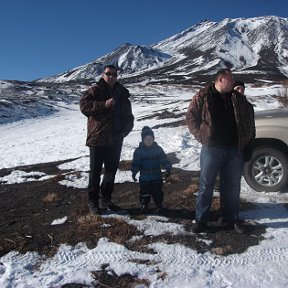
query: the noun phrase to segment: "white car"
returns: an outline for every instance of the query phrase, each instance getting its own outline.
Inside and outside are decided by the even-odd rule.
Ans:
[[[270,192],[283,191],[288,185],[288,108],[284,108],[280,109],[267,110],[255,112],[256,137],[253,146],[253,151],[251,160],[244,165],[244,177],[246,181],[254,190]]]

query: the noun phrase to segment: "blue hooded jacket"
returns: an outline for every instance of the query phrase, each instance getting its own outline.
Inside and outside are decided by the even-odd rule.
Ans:
[[[162,177],[161,168],[162,166],[170,175],[171,169],[171,165],[163,149],[155,142],[154,142],[152,146],[145,146],[143,142],[139,142],[139,147],[136,148],[134,152],[131,170],[134,177],[140,171],[140,175],[139,182],[153,182],[162,181]]]

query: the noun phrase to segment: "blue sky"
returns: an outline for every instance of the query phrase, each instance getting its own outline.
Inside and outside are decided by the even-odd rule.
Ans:
[[[124,43],[143,45],[151,45],[180,32],[198,23],[205,18],[214,21],[220,21],[225,18],[253,17],[273,15],[283,17],[288,17],[288,0],[248,0],[236,1],[218,0],[214,1],[196,0],[81,0],[2,0],[0,6],[0,80],[33,80],[58,74],[73,68],[87,63],[114,50]]]

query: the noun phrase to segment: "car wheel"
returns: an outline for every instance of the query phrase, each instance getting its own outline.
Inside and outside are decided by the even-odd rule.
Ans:
[[[244,177],[248,185],[256,191],[261,191],[272,192],[281,191],[288,186],[288,158],[282,151],[266,146],[262,146],[254,149],[252,157],[250,161],[245,163],[244,168]]]

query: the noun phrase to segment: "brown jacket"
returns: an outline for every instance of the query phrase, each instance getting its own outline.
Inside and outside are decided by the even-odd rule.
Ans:
[[[213,97],[213,86],[208,86],[199,91],[192,99],[189,106],[186,116],[186,122],[190,133],[194,135],[195,139],[203,145],[209,145],[209,141],[213,130],[213,126],[212,119],[209,109],[208,97]],[[238,132],[238,146],[239,150],[243,150],[246,145],[251,143],[255,137],[255,133],[254,110],[252,104],[247,100],[245,96],[233,90],[232,95],[233,108]]]
[[[91,147],[96,146],[111,146],[116,138],[125,138],[133,128],[134,118],[132,112],[131,103],[129,99],[130,95],[128,90],[118,82],[116,82],[112,90],[102,77],[97,83],[97,84],[91,87],[83,93],[80,99],[80,110],[88,118],[87,125],[87,136],[86,145]],[[105,101],[111,98],[114,98],[116,102],[116,106],[112,108],[105,108]]]

